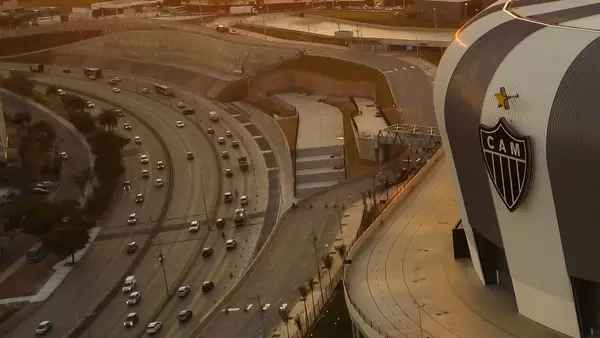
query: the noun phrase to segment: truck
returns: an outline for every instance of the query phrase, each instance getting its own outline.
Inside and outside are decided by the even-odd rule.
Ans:
[[[102,71],[100,68],[94,67],[86,67],[82,69],[84,74],[88,79],[94,80],[98,79],[102,77]]]
[[[249,167],[248,161],[246,156],[240,156],[238,159],[238,161],[239,167],[241,171],[247,171]]]
[[[45,65],[41,64],[30,65],[30,71],[36,73],[43,73],[44,71],[44,66]]]
[[[255,6],[248,5],[244,5],[242,6],[230,6],[229,11],[231,15],[254,15],[256,14],[256,10]]]

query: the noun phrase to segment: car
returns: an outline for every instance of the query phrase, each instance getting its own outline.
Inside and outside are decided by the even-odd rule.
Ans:
[[[271,304],[270,303],[266,303],[261,307],[261,311],[263,311],[263,312],[268,310],[270,308]]]
[[[192,310],[186,309],[184,310],[182,310],[178,313],[177,318],[179,322],[185,322],[189,320],[193,315],[193,314]]]
[[[233,140],[231,143],[232,148],[239,148],[240,146],[240,141],[236,140]]]
[[[123,190],[126,191],[130,191],[132,187],[131,181],[129,180],[125,180],[123,183]]]
[[[146,333],[150,335],[153,335],[157,333],[161,330],[162,326],[162,322],[158,321],[153,321],[155,322],[150,322],[146,327]]]
[[[150,177],[150,173],[148,169],[143,169],[141,172],[141,177],[145,179],[149,178]]]
[[[223,145],[227,142],[226,141],[224,137],[218,137],[217,142],[218,144]]]
[[[95,104],[93,102],[89,101],[87,101],[86,104],[86,108],[90,109],[95,108]]]
[[[156,161],[156,169],[162,170],[163,169],[167,166],[166,165],[163,160],[160,160]]]
[[[117,87],[113,87],[112,90],[113,93],[120,93],[121,91],[121,89]]]
[[[180,108],[185,108],[186,106],[186,104],[182,101],[178,101],[176,104],[177,107]]]
[[[141,90],[141,93],[144,94],[149,94],[150,92],[149,88],[145,87],[144,86]]]
[[[132,123],[127,121],[126,120],[123,124],[123,129],[128,130],[132,130]]]
[[[179,298],[183,298],[187,296],[191,291],[191,286],[189,285],[182,285],[177,289],[176,294]]]
[[[210,111],[209,114],[209,120],[214,121],[212,122],[217,122],[219,121],[219,117],[217,113],[218,112],[212,111]]]
[[[64,161],[69,159],[69,156],[67,152],[63,151],[59,153],[59,155],[60,159]]]
[[[250,311],[254,308],[254,304],[248,304],[244,309],[245,312],[249,312]]]
[[[49,189],[37,186],[31,189],[33,193],[42,194],[46,194],[50,193],[50,191]]]
[[[207,293],[211,291],[214,287],[214,282],[210,281],[204,281],[202,284],[202,288],[201,288],[203,293]]]
[[[182,110],[182,114],[185,115],[191,115],[195,114],[195,110],[193,108],[187,107]]]
[[[237,241],[234,239],[228,239],[225,243],[225,244],[227,250],[232,250],[236,248],[237,246]]]
[[[233,216],[234,222],[234,224],[237,226],[241,226],[245,225],[247,217],[246,209],[242,208],[236,208],[234,212],[234,218]]]
[[[137,223],[137,215],[134,211],[134,213],[129,214],[127,222],[129,225],[133,225]]]
[[[225,132],[225,136],[229,138],[233,137],[233,135],[231,131],[230,130],[226,130]]]
[[[129,294],[125,303],[130,306],[135,305],[139,303],[141,299],[141,292],[137,291],[134,291]]]
[[[224,195],[224,202],[226,203],[230,203],[231,201],[232,203],[233,197],[231,192],[225,192]]]
[[[186,159],[189,160],[193,160],[194,158],[194,154],[191,152],[186,152]]]
[[[137,146],[138,145],[142,144],[142,141],[140,136],[134,136],[134,142]]]
[[[44,335],[48,333],[52,328],[53,327],[53,323],[50,321],[46,320],[41,322],[36,326],[35,330],[35,334],[38,335]]]
[[[205,258],[207,258],[213,255],[214,251],[214,249],[210,247],[204,247],[202,250],[202,256]]]
[[[58,185],[58,183],[50,180],[46,180],[39,182],[34,186],[39,187],[40,187],[48,189],[57,187]]]
[[[123,113],[122,109],[118,108],[113,108],[112,111],[116,114],[117,114],[118,117],[124,117],[124,113]]]
[[[144,154],[140,155],[140,163],[143,164],[148,164],[149,162],[149,158],[147,154]]]
[[[130,275],[126,277],[123,283],[122,290],[123,293],[129,293],[133,291],[136,285],[136,279],[134,275]]]
[[[116,76],[115,76],[108,81],[109,84],[114,84],[112,85],[120,83],[121,81],[120,77]]]
[[[240,196],[240,203],[243,207],[244,206],[248,204],[248,197],[247,195],[244,195]]]
[[[128,254],[132,254],[136,252],[138,248],[138,246],[137,242],[133,241],[131,243],[130,241],[127,245],[126,253]]]
[[[183,121],[179,120],[177,120],[176,123],[176,127],[179,128],[183,128],[185,125]]]
[[[130,328],[136,325],[139,320],[139,317],[137,313],[135,312],[130,312],[132,313],[128,313],[125,319],[123,324],[125,328]]]
[[[71,69],[67,68],[65,68],[64,70],[63,68],[63,73],[69,74],[70,72],[71,74]]]
[[[188,231],[191,233],[195,233],[199,231],[199,224],[198,220],[192,220],[189,222]]]
[[[227,33],[229,32],[229,28],[226,26],[222,24],[217,24],[216,27],[216,31],[222,33]]]
[[[164,182],[162,178],[156,178],[155,183],[155,187],[159,187],[159,188],[164,186]]]
[[[66,91],[62,89],[58,88],[57,90],[56,88],[56,92],[59,96],[63,96],[66,95]]]
[[[141,193],[137,193],[135,197],[135,203],[138,204],[143,203],[144,201],[144,195]]]
[[[215,130],[212,128],[207,128],[207,132],[209,135],[213,135],[215,134]]]
[[[216,227],[220,229],[224,228],[226,224],[225,219],[223,218],[217,218],[216,221]]]
[[[228,159],[230,158],[229,155],[228,151],[222,151],[221,154],[221,158],[224,159]]]
[[[225,168],[224,171],[225,176],[229,178],[232,177],[233,177],[233,172],[231,168]]]
[[[288,305],[287,303],[283,303],[279,308],[278,311],[284,314],[287,313],[288,309]]]

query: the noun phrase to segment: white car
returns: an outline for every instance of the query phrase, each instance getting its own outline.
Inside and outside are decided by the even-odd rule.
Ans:
[[[233,172],[231,168],[225,168],[224,171],[224,175],[228,178],[234,177],[233,176]]]
[[[135,202],[137,204],[139,204],[144,202],[144,195],[142,193],[138,193],[137,195],[136,193]]]
[[[128,313],[125,319],[123,324],[125,328],[130,328],[136,325],[139,320],[139,317],[137,313],[133,312],[129,313]]]
[[[56,90],[56,93],[61,96],[62,96],[66,95],[66,91],[62,89],[60,89],[60,88]]]
[[[231,131],[230,130],[226,130],[225,132],[225,136],[231,138],[233,135]]]
[[[235,249],[237,246],[237,241],[234,239],[228,239],[225,243],[226,249],[229,250]]]
[[[140,163],[143,164],[148,164],[149,162],[149,158],[147,154],[144,154],[140,155]]]
[[[248,204],[248,196],[244,195],[240,196],[240,203],[243,207],[244,206]]]
[[[212,121],[217,122],[219,120],[219,116],[218,116],[217,112],[213,111],[210,111],[209,114],[209,119]]]
[[[164,186],[164,182],[162,178],[157,178],[155,181],[155,187],[162,187]]]
[[[123,128],[126,130],[130,130],[132,129],[132,125],[131,122],[125,121],[123,124]]]
[[[144,168],[141,172],[142,179],[143,178],[149,178],[150,174],[149,170],[145,169]]]
[[[64,152],[60,152],[59,155],[60,159],[64,161],[64,160],[68,160],[69,158],[69,157],[68,153],[63,151]]]
[[[144,94],[149,94],[150,92],[151,91],[147,88],[145,87],[141,89],[141,93]]]
[[[225,144],[225,138],[223,137],[218,137],[217,142],[218,144],[223,145]]]
[[[184,102],[182,101],[178,101],[176,105],[179,108],[185,108],[186,106]]]
[[[183,128],[185,125],[183,121],[179,120],[177,120],[176,123],[176,127],[179,128]]]
[[[163,169],[166,167],[165,162],[161,160],[158,160],[156,163],[156,169],[162,170]]]
[[[134,139],[134,143],[138,145],[139,145],[143,142],[142,141],[140,136],[135,136]]]
[[[38,335],[44,335],[48,333],[51,329],[53,325],[51,321],[47,321],[47,320],[39,323],[35,329],[35,334]]]
[[[134,291],[129,294],[126,301],[126,304],[130,306],[135,305],[139,303],[141,299],[141,293],[138,291]]]
[[[154,321],[156,322],[151,322],[147,325],[146,329],[146,333],[150,335],[153,335],[157,333],[161,330],[162,326],[162,322],[158,321]]]
[[[180,286],[177,290],[176,293],[178,297],[183,298],[187,296],[191,291],[191,286],[189,285],[182,285],[184,286]]]
[[[137,215],[136,213],[133,213],[129,214],[127,222],[129,225],[133,225],[137,223]]]
[[[113,93],[120,93],[121,91],[121,89],[117,87],[113,87],[112,90]]]
[[[133,291],[136,285],[136,279],[134,275],[131,275],[126,277],[123,283],[122,292],[125,293],[129,293]]]
[[[199,231],[199,224],[198,220],[193,220],[189,222],[188,231],[191,233],[195,233]]]
[[[90,109],[94,108],[95,106],[95,104],[93,102],[89,101],[86,102],[86,107]]]

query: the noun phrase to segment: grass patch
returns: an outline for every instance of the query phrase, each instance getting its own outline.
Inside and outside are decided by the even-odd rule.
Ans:
[[[329,10],[310,11],[306,13],[309,14],[345,20],[358,22],[396,27],[412,27],[435,28],[435,24],[432,19],[424,18],[417,15],[414,10],[409,7],[406,11],[401,10],[397,11],[384,11],[362,10],[339,10],[335,9]],[[454,29],[459,28],[459,24],[454,24],[442,22],[439,22],[437,28],[449,28]]]

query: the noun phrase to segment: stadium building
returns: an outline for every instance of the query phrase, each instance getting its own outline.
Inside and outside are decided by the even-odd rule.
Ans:
[[[597,96],[600,90],[600,0],[522,0],[497,2],[483,11],[460,30],[439,65],[434,89],[436,115],[455,176],[463,223],[472,263],[482,283],[500,285],[512,291],[520,314],[571,337],[600,337],[600,229],[598,199],[600,188],[600,114]]]

